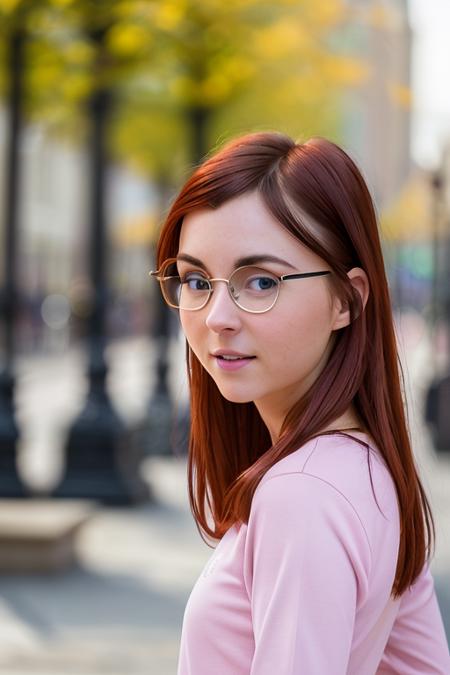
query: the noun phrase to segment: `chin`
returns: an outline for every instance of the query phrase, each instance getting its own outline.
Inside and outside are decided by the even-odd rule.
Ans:
[[[246,403],[253,402],[254,397],[249,395],[244,392],[239,392],[222,389],[217,385],[220,392],[223,397],[228,401],[234,403]]]
[[[243,404],[253,402],[253,398],[233,397],[223,397],[225,398],[230,402],[238,404]]]

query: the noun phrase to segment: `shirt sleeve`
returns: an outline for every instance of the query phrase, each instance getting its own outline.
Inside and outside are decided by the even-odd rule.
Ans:
[[[450,659],[447,641],[434,587],[434,582],[428,565],[425,565],[423,570],[410,589],[403,594],[400,601],[399,611],[390,634],[377,675],[422,675],[426,673],[430,675],[450,675]]]
[[[346,675],[354,627],[356,606],[360,597],[366,594],[371,562],[370,547],[365,531],[354,508],[340,492],[322,479],[302,473],[288,473],[268,478],[258,486],[254,496],[249,520],[244,565],[244,581],[250,597],[255,646],[251,675],[272,675],[277,672],[286,675],[315,675],[322,673]]]

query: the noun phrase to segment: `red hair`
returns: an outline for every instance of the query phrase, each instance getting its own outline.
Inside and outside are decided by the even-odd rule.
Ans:
[[[336,331],[334,345],[327,364],[310,389],[289,411],[283,423],[279,439],[272,445],[269,433],[253,403],[232,403],[222,396],[213,380],[187,345],[188,374],[191,400],[191,427],[188,463],[188,478],[191,509],[201,534],[219,540],[234,523],[248,521],[253,494],[261,478],[274,463],[298,449],[328,426],[353,404],[364,428],[373,438],[383,457],[394,481],[398,499],[401,527],[397,567],[392,593],[396,598],[414,582],[429,555],[435,535],[432,513],[416,469],[406,422],[403,397],[403,377],[397,353],[391,306],[374,206],[364,179],[353,161],[339,146],[323,138],[314,138],[301,144],[280,133],[255,133],[234,140],[198,167],[177,196],[162,228],[157,249],[158,268],[165,259],[177,256],[181,224],[185,215],[198,208],[214,208],[245,192],[257,190],[274,217],[303,243],[324,259],[332,270],[335,290],[349,304],[353,319],[348,326]],[[353,267],[363,267],[368,277],[371,291],[365,309],[361,311],[360,295],[351,286],[347,273]],[[311,218],[319,227],[320,236],[307,225]]]

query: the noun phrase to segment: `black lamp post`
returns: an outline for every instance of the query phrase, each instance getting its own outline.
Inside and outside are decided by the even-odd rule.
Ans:
[[[151,289],[157,291],[153,296],[152,306],[153,318],[153,325],[151,333],[155,355],[155,361],[154,370],[155,380],[145,419],[140,422],[135,431],[134,439],[136,446],[141,448],[149,455],[168,456],[173,455],[172,430],[174,425],[173,414],[173,408],[168,381],[169,367],[168,350],[171,332],[169,311],[159,293],[159,289]]]
[[[432,286],[431,309],[431,324],[433,332],[433,339],[439,319],[440,301],[440,284],[439,284],[441,268],[440,259],[440,222],[442,218],[442,203],[443,179],[440,171],[436,171],[432,174],[430,183],[432,198],[432,217],[433,239],[432,243],[433,249],[433,271]]]
[[[440,311],[443,312],[446,338],[446,361],[444,374],[439,374],[431,383],[427,392],[425,403],[425,420],[429,426],[434,446],[438,452],[450,453],[450,257],[450,234],[448,206],[445,205],[445,182],[442,172],[437,172],[432,176],[433,204],[433,236],[434,270],[432,298],[433,316],[433,330],[435,334]],[[446,225],[446,236],[442,238],[442,224]],[[446,254],[444,260],[440,260],[439,254],[441,250]]]
[[[172,313],[163,300],[158,290],[153,304],[154,326],[152,334],[156,347],[156,358],[155,373],[156,381],[149,405],[148,417],[137,431],[137,444],[145,449],[149,455],[177,455],[186,454],[188,447],[190,416],[189,406],[176,410],[170,395],[167,379],[168,375],[168,350],[172,329]],[[199,106],[192,106],[186,109],[185,113],[190,129],[190,150],[194,165],[200,163],[206,152],[206,129],[208,118],[208,112],[206,108]]]
[[[149,401],[145,418],[136,426],[133,437],[134,445],[150,456],[179,456],[187,453],[188,430],[189,424],[189,410],[185,407],[177,411],[171,396],[168,379],[169,373],[169,363],[168,352],[171,338],[178,329],[178,323],[173,314],[164,301],[155,281],[151,279],[152,289],[151,301],[152,321],[151,336],[155,357],[153,370],[155,379]]]
[[[106,242],[105,202],[106,186],[106,146],[107,124],[112,102],[111,90],[98,84],[91,97],[89,109],[91,130],[89,142],[90,154],[90,213],[91,227],[90,276],[92,291],[91,305],[88,323],[88,341],[89,363],[88,371],[89,391],[84,407],[70,429],[65,451],[66,457],[65,471],[61,482],[54,491],[54,496],[96,499],[109,504],[124,504],[149,499],[149,490],[139,474],[139,457],[122,420],[114,409],[106,389],[107,365],[105,358],[105,318],[108,301],[105,252]],[[96,44],[100,68],[104,55],[103,43],[106,29],[91,32],[92,41]]]
[[[14,325],[17,308],[16,261],[17,245],[16,238],[18,229],[20,176],[19,143],[22,123],[23,79],[23,58],[25,35],[20,26],[13,27],[8,43],[8,57],[9,91],[8,112],[9,118],[7,159],[6,164],[4,252],[3,287],[0,299],[0,309],[3,321],[4,353],[2,368],[0,375],[0,497],[21,497],[26,495],[26,490],[17,470],[17,442],[19,435],[14,412],[14,397],[15,381],[13,371],[14,341]]]

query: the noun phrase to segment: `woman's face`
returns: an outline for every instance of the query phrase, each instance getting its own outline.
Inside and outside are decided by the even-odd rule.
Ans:
[[[230,401],[240,403],[253,401],[270,430],[275,431],[281,424],[287,412],[317,378],[328,358],[333,330],[340,327],[340,302],[332,296],[328,275],[282,282],[278,299],[272,309],[264,313],[251,314],[238,307],[230,297],[226,284],[220,281],[213,283],[214,291],[205,307],[195,311],[180,311],[181,325],[191,349],[215,382],[222,395]],[[305,246],[278,223],[270,213],[256,191],[232,199],[215,209],[206,208],[192,212],[183,219],[178,255],[188,255],[201,261],[209,277],[229,278],[236,267],[238,259],[248,256],[276,256],[281,262],[261,261],[257,266],[278,275],[328,270],[326,262]],[[253,358],[242,361],[243,367],[230,366],[213,354],[218,350],[230,350]],[[201,271],[201,266],[179,260],[178,269],[181,276],[190,271]]]

